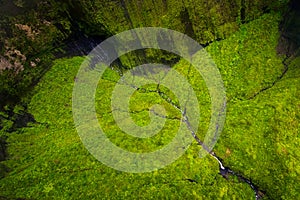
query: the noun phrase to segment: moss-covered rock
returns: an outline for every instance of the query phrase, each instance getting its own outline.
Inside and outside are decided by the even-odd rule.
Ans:
[[[123,0],[119,1],[97,0],[92,2],[86,1],[76,1],[71,4],[71,8],[82,17],[82,21],[91,28],[86,30],[100,31],[97,34],[101,33],[102,25],[104,25],[107,32],[113,34],[134,28],[151,26],[168,28],[182,32],[194,37],[194,39],[203,44],[211,42],[217,39],[222,39],[236,31],[241,22],[248,22],[259,17],[264,13],[273,10],[280,10],[287,4],[287,0],[274,3],[272,0],[265,1],[255,0],[256,1],[244,0],[216,1],[218,0],[208,1],[201,0],[191,1],[186,0],[182,1],[170,0],[148,1],[133,1]]]
[[[70,22],[64,14],[65,11],[64,4],[60,3],[54,3],[54,1],[37,1],[33,2],[29,5],[27,1],[18,1],[18,5],[12,4],[14,5],[9,4],[10,1],[2,1],[2,9],[6,8],[6,10],[2,10],[0,17],[0,53],[0,78],[1,82],[0,95],[1,100],[0,107],[3,111],[3,106],[8,103],[11,104],[18,102],[20,97],[34,85],[49,67],[49,63],[54,57],[56,44],[68,37],[70,34]],[[15,6],[19,12],[12,13],[8,10],[14,10]]]
[[[57,60],[35,89],[29,108],[39,123],[21,130],[22,134],[13,133],[8,137],[10,159],[4,162],[12,171],[4,178],[0,180],[0,196],[11,198],[75,199],[79,198],[92,199],[152,199],[178,199],[182,198],[201,199],[255,199],[254,194],[249,186],[234,179],[226,180],[219,174],[217,160],[208,156],[202,159],[198,158],[199,146],[194,142],[180,159],[163,169],[149,173],[133,174],[117,171],[103,165],[90,155],[81,142],[73,123],[72,112],[72,90],[76,73],[84,58],[75,56],[74,58]],[[294,60],[288,67],[288,71],[279,79],[283,69],[282,58],[277,56],[275,49],[279,35],[278,30],[279,14],[268,14],[248,24],[242,25],[239,31],[225,40],[213,43],[206,48],[213,58],[219,68],[227,88],[228,102],[225,127],[214,150],[230,168],[248,178],[266,192],[265,199],[300,199],[299,189],[299,121],[300,117],[299,72],[299,58]],[[119,77],[118,73],[110,69],[103,76],[97,89],[95,106],[99,122],[102,128],[106,130],[111,141],[125,149],[132,151],[149,151],[169,142],[173,131],[176,127],[176,118],[169,119],[163,131],[152,140],[148,139],[133,138],[125,134],[116,126],[111,111],[110,96]],[[210,102],[205,83],[198,74],[191,70],[184,60],[173,67],[189,79],[198,96],[201,109],[200,126],[196,134],[203,139],[210,118]],[[171,118],[180,116],[177,110],[172,112],[170,105],[154,93],[137,93],[132,96],[130,104],[130,111],[147,111],[152,102],[166,104],[166,110]],[[149,118],[146,112],[132,112],[132,118],[139,124],[146,124]],[[185,179],[191,179],[197,181],[191,183]]]
[[[108,36],[127,30],[138,27],[144,27],[151,26],[169,28],[189,35],[200,43],[205,45],[219,39],[223,39],[227,37],[237,30],[242,22],[247,22],[257,18],[265,12],[275,10],[280,10],[287,2],[287,0],[273,2],[272,0],[265,1],[257,0],[236,0],[220,1],[216,0],[210,1],[201,0],[191,1],[187,0],[181,1],[174,0],[140,1],[136,0],[132,1],[126,0],[114,1],[110,0],[80,1],[69,1],[65,0],[57,1],[51,0],[45,1],[37,0],[33,1],[23,0],[5,0],[0,2],[1,6],[0,11],[0,49],[1,53],[0,60],[0,71],[5,71],[0,78],[4,84],[0,91],[0,97],[7,103],[7,97],[18,99],[21,93],[31,87],[39,78],[48,67],[44,64],[52,59],[53,53],[60,42],[69,37],[75,32],[82,31],[87,35]],[[147,61],[147,57],[165,60],[172,60],[173,58],[162,53],[149,51],[142,53]],[[127,58],[120,59],[123,67],[128,68],[141,64],[132,58],[141,55],[132,53],[131,59]]]
[[[71,9],[81,16],[81,26],[85,29],[87,34],[102,34],[104,28],[106,33],[112,35],[127,30],[139,27],[160,27],[172,29],[187,34],[201,44],[206,45],[214,41],[226,38],[237,30],[242,23],[251,21],[262,15],[263,13],[282,9],[287,3],[287,1],[274,2],[270,0],[266,1],[252,0],[209,1],[202,0],[190,1],[186,0],[182,1],[170,0],[148,1],[133,1],[123,0],[119,1],[97,0],[92,2],[86,1],[76,1],[71,4]],[[142,64],[133,59],[133,54],[130,54],[129,58],[120,59],[123,67],[128,68]],[[162,54],[156,54],[156,57],[161,58]],[[144,56],[148,55],[146,52]]]

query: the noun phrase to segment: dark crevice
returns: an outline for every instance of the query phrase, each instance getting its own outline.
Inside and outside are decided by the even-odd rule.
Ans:
[[[26,198],[14,198],[2,196],[0,196],[0,200],[26,200]]]
[[[213,41],[212,41],[205,43],[199,44],[204,48],[215,42],[218,42],[224,40],[224,38],[217,38]]]
[[[86,36],[83,32],[79,31],[77,31],[77,33],[71,36],[67,39],[63,42],[65,43],[59,46],[60,51],[55,52],[54,55],[57,58],[67,57],[82,56],[88,55],[93,49],[103,41],[105,40],[105,37],[101,36]]]
[[[94,170],[95,171],[99,171],[99,169],[93,168],[82,168],[84,169],[71,170],[67,170],[61,171],[63,170],[57,170],[58,173],[75,173],[87,171]]]
[[[135,28],[134,27],[134,25],[131,19],[130,14],[126,5],[126,2],[123,0],[121,0],[120,3],[122,8],[124,12],[125,18],[127,19],[130,24],[131,29]]]
[[[259,200],[265,196],[265,191],[260,190],[258,186],[253,183],[253,182],[242,175],[234,171],[230,168],[223,165],[222,159],[220,158],[213,152],[211,155],[219,162],[219,170],[220,170],[219,174],[223,176],[226,180],[227,179],[231,176],[234,176],[238,178],[239,180],[240,181],[245,183],[249,185],[253,191],[254,191],[256,200]]]
[[[0,138],[0,161],[2,161],[6,159],[7,155],[6,147],[7,147],[6,137],[2,136]]]
[[[181,115],[182,115],[180,120],[185,123],[191,133],[193,137],[200,146],[211,156],[218,161],[219,165],[219,173],[223,178],[227,179],[231,176],[237,177],[239,181],[243,182],[250,186],[253,191],[255,195],[255,200],[260,200],[265,194],[265,192],[259,189],[259,187],[255,184],[252,181],[241,174],[234,171],[231,168],[224,165],[222,159],[217,156],[216,153],[209,149],[201,140],[196,134],[196,133],[191,126],[188,117],[187,117],[185,108],[182,108],[173,102],[171,98],[165,93],[161,91],[158,84],[156,90],[147,90],[143,88],[140,88],[132,84],[129,84],[125,82],[123,82],[123,84],[133,88],[140,92],[145,93],[149,92],[151,93],[153,92],[159,94],[159,96],[179,111],[180,111]],[[198,183],[195,179],[186,178],[182,180],[188,181],[192,183]],[[161,115],[154,112],[155,115],[162,117],[167,118],[167,116],[161,116]],[[223,113],[226,107],[226,100],[223,107]],[[216,132],[218,131],[218,125],[217,123]]]
[[[265,191],[259,190],[259,187],[256,185],[250,180],[246,178],[242,175],[238,173],[237,173],[230,168],[228,167],[224,167],[224,166],[221,159],[218,157],[217,157],[215,153],[209,154],[212,156],[219,162],[219,172],[218,174],[222,176],[224,178],[229,181],[231,176],[237,177],[240,182],[243,182],[249,185],[254,192],[255,194],[255,199],[258,200],[262,199],[265,195]],[[195,180],[189,178],[183,179],[192,183],[199,183]]]
[[[197,183],[199,182],[193,179],[187,178],[186,179],[182,179],[188,181],[192,183]]]
[[[228,167],[225,167],[222,161],[216,154],[216,153],[209,149],[198,137],[190,125],[190,123],[186,115],[185,110],[181,110],[180,108],[175,105],[173,105],[181,111],[183,119],[183,122],[185,122],[193,137],[197,142],[198,144],[202,146],[203,149],[218,161],[219,165],[219,174],[223,176],[224,178],[228,179],[228,178],[230,175],[238,177],[239,180],[249,185],[252,189],[254,191],[256,200],[257,200],[261,199],[264,195],[264,192],[263,192],[253,183],[248,179],[242,175],[232,170]],[[223,109],[225,109],[226,105],[225,103]],[[190,183],[191,181],[193,179],[189,179]],[[216,131],[217,132],[218,128]]]
[[[281,34],[277,47],[277,53],[289,57],[293,56],[296,57],[299,55],[300,41],[300,33],[299,35],[300,29],[300,4],[299,0],[291,0],[284,14],[280,24],[279,29]]]
[[[245,0],[241,0],[241,4],[240,15],[241,23],[244,24],[245,22],[245,17],[246,19],[245,14],[245,9],[246,11],[245,4]]]
[[[262,12],[265,14],[267,14],[271,12],[271,10],[268,6],[264,6],[262,9]]]
[[[107,114],[115,112],[113,111],[125,112],[123,113],[138,114],[144,112],[150,112],[157,116],[159,116],[159,117],[171,120],[181,120],[181,118],[177,117],[172,117],[163,115],[154,111],[155,110],[150,109],[146,108],[148,109],[143,109],[135,111],[131,111],[119,109],[113,109],[112,111],[106,112],[105,113]]]
[[[165,11],[167,12],[168,8],[168,4],[167,0],[162,0],[163,6]]]
[[[288,64],[285,62],[290,58],[286,57],[283,61],[284,68],[281,74],[272,84],[268,86],[263,88],[256,93],[252,96],[247,100],[251,100],[255,98],[255,97],[269,89],[273,88],[276,84],[277,83],[281,80],[282,80],[282,79],[287,72],[288,70]]]
[[[93,35],[91,34],[87,35],[84,30],[80,27],[80,22],[76,21],[76,20],[78,16],[71,16],[72,13],[78,13],[76,9],[75,8],[71,8],[71,12],[73,9],[73,12],[69,13],[67,11],[64,14],[71,24],[71,29],[70,27],[71,34],[62,42],[57,45],[56,46],[62,50],[54,53],[55,57],[58,58],[64,57],[83,56],[88,55],[94,48],[108,37],[109,37],[109,34],[107,33],[102,32],[97,35]],[[61,32],[65,32],[64,27],[61,27]],[[61,24],[57,24],[57,26],[62,26]],[[69,33],[64,33],[67,34]]]
[[[184,10],[180,12],[180,18],[183,25],[184,23],[185,27],[185,35],[186,33],[189,37],[193,38],[196,38],[194,32],[192,21],[190,19],[189,13],[186,7]]]

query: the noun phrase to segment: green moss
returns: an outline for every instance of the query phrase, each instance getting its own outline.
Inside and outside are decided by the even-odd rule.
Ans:
[[[276,56],[276,52],[275,50],[279,36],[278,32],[277,32],[280,16],[276,14],[265,15],[259,19],[253,21],[246,25],[242,25],[239,31],[226,40],[214,43],[207,48],[207,50],[215,61],[220,70],[227,89],[227,95],[230,101],[233,98],[242,99],[246,99],[250,98],[254,95],[261,89],[271,85],[281,74],[284,68],[282,63],[282,59]]]
[[[12,171],[4,178],[0,180],[0,195],[12,198],[53,199],[119,199],[123,198],[138,199],[176,199],[180,198],[201,199],[254,199],[254,194],[250,187],[233,179],[227,180],[218,175],[218,163],[212,158],[208,156],[202,159],[198,158],[199,146],[194,142],[181,158],[167,167],[150,173],[132,174],[117,171],[105,166],[92,157],[82,144],[73,124],[72,113],[72,93],[74,78],[84,58],[58,59],[36,88],[29,109],[39,123],[27,128],[22,128],[22,134],[12,133],[8,138],[10,159],[4,162]],[[226,40],[211,44],[207,49],[219,68],[227,88],[228,101],[227,118],[224,130],[215,148],[216,153],[223,158],[226,165],[250,179],[266,192],[266,199],[299,199],[299,121],[300,117],[299,70],[299,58],[295,59],[284,76],[277,80],[283,69],[282,58],[277,57],[275,50],[278,36],[277,28],[279,16],[275,14],[268,14],[257,20],[242,26],[240,30]],[[110,96],[115,83],[120,78],[117,72],[108,69],[98,85],[96,97],[96,107],[98,119],[112,141],[123,148],[136,152],[151,151],[169,142],[172,137],[171,133],[178,125],[178,120],[168,119],[163,130],[151,140],[138,140],[123,133],[115,124],[110,111]],[[183,59],[173,67],[187,78],[195,90],[201,109],[200,127],[197,133],[202,139],[209,123],[210,99],[204,81]],[[148,109],[155,103],[163,104],[169,117],[179,117],[180,113],[154,93],[142,93],[136,92],[130,102],[131,117],[141,125],[149,124]],[[199,184],[187,182],[186,178],[195,179]],[[270,88],[260,92],[265,86]],[[148,84],[147,89],[154,87]],[[169,93],[165,87],[164,92]]]
[[[263,189],[267,191],[267,195],[272,199],[281,198],[285,199],[298,198],[300,193],[296,192],[298,187],[296,175],[300,172],[294,161],[299,159],[300,154],[295,152],[299,143],[298,137],[299,127],[299,96],[298,92],[299,88],[299,71],[295,66],[299,59],[296,59],[282,79],[278,80],[282,73],[285,67],[281,63],[283,58],[277,58],[275,49],[277,42],[278,34],[276,30],[278,19],[275,15],[266,15],[260,19],[252,22],[248,25],[242,26],[240,32],[221,42],[217,42],[208,47],[208,50],[214,58],[220,69],[227,88],[227,94],[229,99],[226,124],[223,133],[217,146],[217,151],[224,157],[228,157],[224,160],[228,165],[232,166],[234,170],[240,171],[255,182]]]
[[[84,58],[77,58],[58,60],[51,70],[45,76],[36,89],[36,93],[32,99],[30,110],[35,116],[36,120],[40,122],[31,128],[23,128],[22,134],[11,134],[8,141],[10,144],[9,149],[10,159],[4,163],[13,171],[0,181],[1,196],[31,198],[61,198],[65,199],[82,198],[92,199],[97,198],[131,198],[135,199],[146,198],[176,198],[184,196],[190,198],[228,198],[232,196],[249,196],[251,190],[242,184],[229,185],[221,177],[217,176],[218,166],[211,158],[197,159],[198,146],[194,145],[182,158],[166,168],[151,173],[137,174],[132,174],[116,171],[103,165],[92,157],[83,146],[72,124],[71,100],[73,81],[79,66]],[[114,83],[103,79],[98,89],[99,100],[103,100],[101,104],[97,104],[100,124],[110,129],[109,136],[111,140],[123,147],[133,151],[142,149],[135,149],[133,144],[139,143],[143,150],[151,150],[158,145],[162,145],[173,135],[163,133],[152,141],[138,141],[128,140],[118,132],[114,125],[110,124],[110,115],[101,109],[106,106],[104,101]],[[115,79],[117,74],[109,69],[103,78]],[[170,120],[164,129],[169,133],[175,126],[171,123],[175,120]],[[201,184],[191,184],[183,178],[194,178]],[[135,106],[133,98],[132,110],[150,106],[148,104]],[[136,100],[143,99],[143,94],[137,94]],[[146,101],[157,101],[157,98],[150,98]],[[143,114],[133,117],[138,120]]]

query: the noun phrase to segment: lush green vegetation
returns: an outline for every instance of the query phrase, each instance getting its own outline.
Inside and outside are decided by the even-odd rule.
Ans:
[[[237,170],[243,169],[243,174],[252,179],[267,191],[274,191],[267,194],[273,199],[295,199],[299,198],[299,168],[297,164],[300,156],[297,147],[299,143],[299,59],[295,59],[284,76],[279,79],[285,68],[280,62],[280,58],[276,58],[274,49],[278,36],[276,32],[275,24],[272,24],[268,15],[262,17],[263,23],[252,22],[253,26],[250,25],[241,29],[238,35],[234,35],[228,40],[211,45],[207,50],[219,51],[221,53],[212,53],[219,65],[223,73],[223,77],[227,85],[227,92],[229,99],[227,119],[226,125],[217,147],[218,151],[227,159],[224,161]],[[231,38],[238,42],[231,41],[231,48],[235,48],[235,52],[230,52],[230,45],[226,45]],[[229,54],[231,60],[229,66],[233,63],[233,67],[229,67],[225,64],[227,59]],[[264,88],[270,88],[264,91],[260,91]],[[224,54],[222,51],[229,52]],[[234,37],[239,36],[239,39]]]
[[[49,63],[55,55],[64,53],[63,47],[66,42],[82,37],[88,37],[95,36],[104,38],[132,28],[151,26],[170,28],[189,35],[202,44],[207,44],[216,40],[226,38],[238,29],[241,24],[256,19],[264,13],[271,11],[279,11],[287,4],[288,0],[275,1],[271,0],[230,0],[226,1],[212,0],[196,0],[192,1],[186,0],[179,1],[175,0],[143,1],[122,0],[118,1],[106,0],[81,1],[51,0],[1,0],[0,5],[0,79],[2,85],[0,92],[0,110],[6,113],[11,112],[13,108],[8,111],[2,107],[8,104],[13,106],[19,102],[21,97],[30,90],[49,67]],[[127,67],[127,63],[121,63]]]
[[[74,78],[84,58],[75,56],[74,58],[56,60],[54,65],[35,88],[29,107],[37,122],[10,134],[8,138],[8,145],[9,160],[2,162],[11,170],[0,182],[0,196],[13,198],[52,199],[118,199],[122,198],[139,199],[154,199],[163,198],[176,199],[180,197],[195,199],[254,199],[254,194],[249,186],[234,179],[227,180],[220,176],[218,163],[210,155],[202,159],[198,157],[199,147],[195,141],[180,159],[163,169],[149,173],[135,174],[116,171],[103,165],[90,155],[81,142],[74,127],[72,115],[72,93]],[[250,179],[266,192],[266,199],[300,199],[299,135],[300,103],[299,85],[300,87],[299,57],[291,63],[287,72],[282,78],[278,79],[284,70],[283,59],[277,56],[275,49],[279,37],[278,26],[280,16],[276,14],[268,14],[248,24],[242,25],[238,32],[223,41],[211,43],[207,48],[219,68],[227,88],[228,106],[226,123],[222,134],[215,148],[215,152],[221,157],[228,166]],[[98,86],[96,99],[98,103],[96,108],[100,124],[105,128],[111,140],[123,148],[133,151],[151,151],[168,143],[173,136],[170,132],[178,127],[179,120],[167,118],[166,125],[160,134],[150,139],[137,140],[122,133],[114,123],[109,106],[111,92],[119,75],[114,70],[107,70]],[[199,98],[201,109],[201,125],[197,133],[202,139],[209,122],[209,108],[210,102],[206,87],[200,76],[193,71],[189,71],[189,65],[183,60],[173,67],[188,77]],[[164,104],[170,118],[179,117],[179,113],[155,93],[137,93],[132,98],[130,106],[133,119],[139,124],[147,123],[148,111],[143,111],[155,103]],[[195,179],[197,184],[182,179]],[[1,134],[6,134],[3,128]]]

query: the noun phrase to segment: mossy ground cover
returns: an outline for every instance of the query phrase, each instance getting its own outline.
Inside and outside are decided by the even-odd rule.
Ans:
[[[210,156],[200,159],[198,155],[200,147],[194,142],[182,157],[169,166],[154,172],[138,174],[117,171],[104,165],[91,156],[81,142],[73,123],[72,112],[72,92],[74,79],[84,58],[75,56],[74,58],[57,60],[52,68],[43,78],[35,90],[29,109],[38,122],[9,135],[8,142],[9,160],[4,162],[11,170],[6,177],[0,180],[0,196],[15,198],[44,199],[130,199],[176,199],[180,198],[195,199],[254,199],[254,194],[249,186],[234,179],[227,180],[219,175],[218,163]],[[278,36],[279,14],[268,14],[246,25],[228,39],[212,44],[206,48],[219,68],[227,90],[228,103],[225,127],[214,150],[224,160],[225,164],[250,179],[266,192],[266,199],[298,199],[300,195],[299,177],[300,173],[299,161],[300,155],[298,150],[299,142],[300,95],[299,93],[300,77],[299,67],[300,59],[295,59],[284,76],[278,80],[284,69],[283,58],[277,57],[275,49]],[[136,123],[143,125],[149,123],[148,108],[155,103],[164,105],[169,118],[161,132],[150,139],[136,139],[122,133],[114,123],[110,108],[110,95],[119,76],[115,71],[107,70],[97,88],[96,101],[96,109],[99,122],[106,131],[111,141],[123,148],[136,152],[152,151],[168,143],[173,138],[172,132],[178,127],[180,114],[158,95],[154,93],[134,93],[130,103],[131,116]],[[199,75],[193,71],[185,61],[181,61],[173,67],[188,77],[196,92],[201,110],[200,126],[197,133],[202,139],[209,124],[210,101],[205,84]],[[193,179],[199,183],[192,183],[183,179]],[[270,88],[260,92],[264,88]]]

